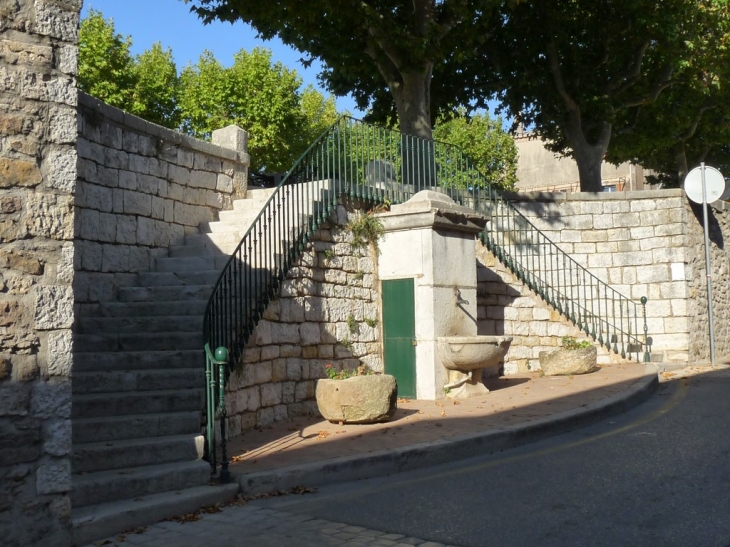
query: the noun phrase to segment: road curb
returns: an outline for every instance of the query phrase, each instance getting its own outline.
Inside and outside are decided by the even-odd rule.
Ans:
[[[310,487],[384,476],[431,466],[488,453],[501,451],[563,433],[627,411],[650,397],[658,386],[658,373],[655,364],[646,364],[643,376],[627,389],[617,394],[579,408],[555,414],[529,423],[506,427],[502,429],[439,441],[435,441],[362,455],[345,457],[324,461],[241,475],[236,478],[244,495],[256,494],[278,490],[287,490],[299,485]]]

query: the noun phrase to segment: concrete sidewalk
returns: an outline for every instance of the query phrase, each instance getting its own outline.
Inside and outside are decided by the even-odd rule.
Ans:
[[[287,490],[295,486],[313,486],[385,475],[438,464],[455,459],[501,450],[559,433],[625,410],[649,397],[657,384],[657,368],[653,365],[627,363],[606,365],[593,374],[568,377],[543,377],[537,373],[495,378],[486,383],[491,392],[484,397],[456,400],[446,399],[434,401],[399,400],[396,416],[388,423],[364,425],[338,425],[319,419],[302,418],[249,432],[229,444],[230,469],[241,485],[242,493],[252,494],[274,490]]]
[[[288,491],[297,486],[305,491],[324,484],[381,476],[502,450],[558,434],[625,411],[650,397],[658,385],[657,366],[627,363],[606,365],[593,374],[569,377],[543,377],[536,373],[490,379],[487,384],[491,393],[475,399],[426,401],[399,400],[397,415],[389,423],[364,425],[340,425],[313,418],[302,418],[249,432],[229,443],[230,469],[244,497],[275,490]],[[359,529],[342,524],[263,510],[238,499],[233,505],[160,523],[125,535],[115,536],[92,545],[140,544],[153,547],[173,544],[183,546],[233,545],[245,540],[246,546],[387,545],[439,545],[416,538],[395,537],[382,531]],[[221,501],[231,496],[231,489],[221,489]]]

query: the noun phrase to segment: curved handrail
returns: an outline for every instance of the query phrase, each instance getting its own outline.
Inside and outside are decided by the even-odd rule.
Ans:
[[[421,189],[437,189],[489,219],[479,237],[489,250],[518,277],[555,309],[596,341],[618,354],[639,359],[640,351],[644,347],[644,359],[648,361],[647,331],[643,298],[641,305],[615,291],[564,252],[521,213],[474,166],[458,147],[407,135],[343,116],[315,140],[278,185],[246,232],[221,273],[206,307],[204,319],[204,343],[211,347],[225,346],[230,351],[230,363],[238,362],[255,327],[284,281],[287,273],[321,224],[326,221],[342,196],[363,200],[372,204],[404,202]],[[643,314],[644,340],[639,339],[639,320]],[[211,391],[222,398],[224,389]]]

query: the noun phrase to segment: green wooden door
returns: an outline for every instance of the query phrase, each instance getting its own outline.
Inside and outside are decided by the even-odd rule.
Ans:
[[[383,319],[384,353],[385,372],[394,376],[398,386],[398,393],[399,397],[416,398],[415,326],[414,283],[413,278],[382,281]]]

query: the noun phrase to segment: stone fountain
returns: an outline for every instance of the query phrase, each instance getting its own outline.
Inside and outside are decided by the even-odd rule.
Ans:
[[[421,399],[440,399],[447,395],[451,397],[468,397],[481,395],[488,392],[482,381],[483,371],[496,374],[508,349],[511,337],[477,336],[477,293],[475,237],[485,226],[487,219],[468,208],[458,205],[448,195],[434,191],[421,191],[406,203],[393,206],[390,212],[379,215],[386,232],[380,244],[381,254],[377,271],[381,280],[414,278],[415,324],[416,398]]]

